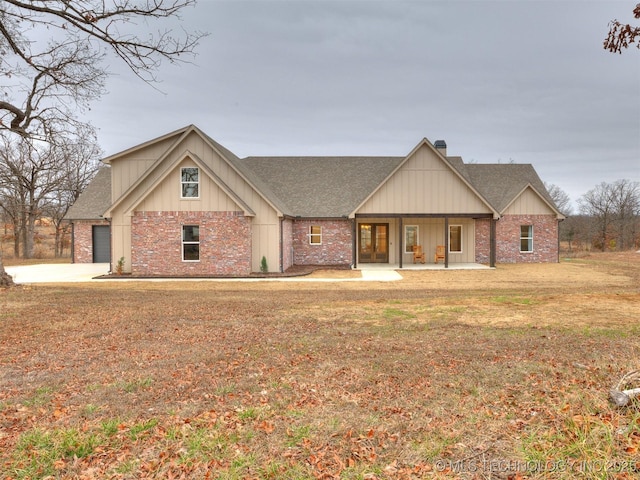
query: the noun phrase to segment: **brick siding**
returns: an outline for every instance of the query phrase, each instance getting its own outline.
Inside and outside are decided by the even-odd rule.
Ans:
[[[491,219],[475,219],[475,263],[490,264],[490,237]]]
[[[496,263],[553,263],[558,262],[558,221],[554,215],[505,215],[496,223]],[[533,252],[520,252],[520,228],[524,225],[533,225]]]
[[[353,264],[352,251],[352,221],[348,220],[296,220],[293,224],[293,260],[295,265],[349,265]],[[322,244],[309,244],[309,233],[312,226],[322,226]]]
[[[250,219],[243,216],[242,212],[189,212],[168,211],[164,212],[135,212],[132,221],[132,254],[131,262],[132,274],[148,276],[240,276],[251,274],[251,234]],[[182,261],[182,225],[199,225],[200,260],[193,262]]]
[[[92,227],[95,225],[102,226],[109,226],[109,221],[101,221],[73,221],[73,254],[72,263],[93,263],[93,231]]]

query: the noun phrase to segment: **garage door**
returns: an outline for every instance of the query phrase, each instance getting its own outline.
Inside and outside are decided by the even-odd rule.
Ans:
[[[94,225],[92,228],[93,256],[93,263],[109,263],[111,259],[110,256],[110,226],[100,226]]]

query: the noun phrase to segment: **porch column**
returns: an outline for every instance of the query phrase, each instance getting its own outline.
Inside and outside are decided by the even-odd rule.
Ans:
[[[449,252],[449,217],[445,215],[445,243],[444,241],[445,247],[445,255],[444,264],[445,268],[448,268]]]
[[[496,263],[496,229],[497,219],[491,217],[490,226],[490,267],[494,268]]]
[[[403,218],[401,215],[399,218],[399,238],[398,236],[399,242],[398,241],[399,246],[398,250],[399,258],[399,268],[402,269],[403,267]]]

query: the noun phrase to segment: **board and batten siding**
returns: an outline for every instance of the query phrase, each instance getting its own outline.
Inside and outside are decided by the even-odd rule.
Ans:
[[[554,213],[551,209],[548,204],[545,203],[535,191],[530,188],[526,188],[508,207],[503,213],[506,215],[545,215]]]
[[[423,247],[423,251],[426,255],[426,263],[433,263],[436,246],[441,245],[445,245],[445,221],[441,218],[408,218],[403,220],[403,231],[406,226],[413,225],[418,226],[418,244]],[[462,225],[462,252],[449,252],[449,260],[452,263],[471,263],[475,261],[475,220],[468,218],[459,218],[451,217],[449,220],[449,226],[456,225]],[[403,263],[409,264],[413,263],[413,252],[405,252],[406,247],[403,243],[402,249],[403,255]],[[402,236],[404,243],[404,230]]]
[[[370,213],[421,214],[491,213],[490,209],[438,154],[426,146],[422,146],[384,183],[378,191],[361,206],[356,213],[363,215]]]
[[[112,198],[117,199],[129,189],[177,139],[175,136],[162,141],[136,149],[129,154],[120,157],[109,162],[112,168],[111,172],[112,178],[111,184],[112,192]]]
[[[243,209],[206,174],[201,172],[199,180],[199,198],[181,198],[181,168],[198,167],[191,159],[187,158],[170,172],[170,174],[151,190],[145,198],[134,209],[138,211],[242,211]]]
[[[141,182],[113,211],[112,223],[114,259],[125,258],[125,271],[130,272],[131,242],[131,211],[235,211],[242,210],[230,196],[211,179],[205,171],[201,171],[200,199],[185,200],[180,198],[180,168],[184,166],[195,166],[194,155],[211,169],[227,187],[256,213],[251,222],[252,248],[251,269],[259,272],[262,255],[266,258],[271,271],[277,271],[280,263],[279,236],[279,218],[277,213],[251,185],[196,132],[192,132],[180,144],[176,145],[162,163],[154,168],[154,172]],[[155,149],[157,157],[144,168],[145,163],[135,150],[132,154],[133,158],[129,159],[126,155],[111,162],[115,180],[130,174],[142,175],[150,165],[166,152]],[[160,142],[167,148],[175,143],[173,142]]]

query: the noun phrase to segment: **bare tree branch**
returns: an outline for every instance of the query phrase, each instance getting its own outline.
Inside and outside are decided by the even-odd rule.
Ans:
[[[89,103],[104,94],[104,81],[108,74],[101,62],[110,50],[136,75],[149,84],[156,82],[156,72],[162,61],[177,62],[186,61],[195,55],[194,50],[199,41],[205,34],[199,32],[191,33],[182,30],[176,37],[170,29],[151,31],[149,23],[178,17],[185,8],[195,5],[195,0],[116,0],[109,2],[98,0],[73,1],[65,0],[1,0],[0,5],[0,83],[0,121],[0,130],[9,130],[20,135],[48,140],[76,116],[74,110],[87,108]]]
[[[629,24],[623,24],[616,19],[609,23],[609,32],[604,42],[604,49],[614,53],[622,53],[622,50],[627,48],[631,45],[636,42],[636,39],[640,39],[640,26],[632,26]],[[640,19],[640,3],[636,5],[633,11],[635,19]],[[636,48],[640,49],[640,43],[639,41]]]

